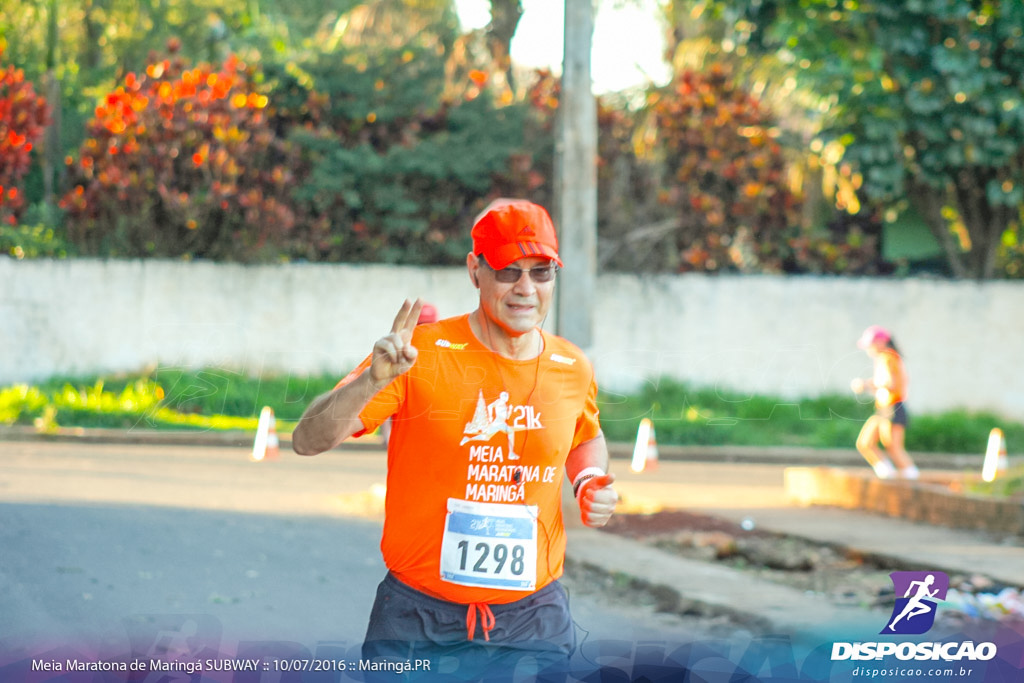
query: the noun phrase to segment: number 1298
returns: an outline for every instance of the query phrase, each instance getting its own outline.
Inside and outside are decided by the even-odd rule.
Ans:
[[[458,548],[461,554],[460,563],[460,570],[465,571],[469,562],[475,558],[476,560],[472,567],[472,572],[483,573],[501,574],[507,562],[509,564],[508,568],[512,575],[518,576],[523,574],[525,568],[524,564],[525,550],[522,545],[511,545],[511,552],[507,544],[499,543],[492,545],[485,542],[476,543],[471,554],[469,541],[463,540],[458,543]]]

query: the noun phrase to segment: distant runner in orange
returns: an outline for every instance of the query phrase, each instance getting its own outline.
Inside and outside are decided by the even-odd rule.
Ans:
[[[864,424],[857,439],[856,445],[858,450],[872,467],[879,478],[886,479],[894,478],[915,479],[919,478],[919,471],[905,449],[905,430],[909,419],[904,403],[907,393],[907,374],[903,360],[893,341],[891,333],[880,326],[871,326],[865,329],[857,343],[874,361],[874,372],[870,379],[854,379],[850,384],[855,393],[872,392],[875,398],[875,412]],[[885,451],[877,447],[880,441]]]
[[[541,329],[552,301],[560,261],[555,229],[546,210],[526,200],[492,201],[472,227],[473,249],[466,260],[469,279],[479,291],[479,305],[472,313],[416,326],[423,301],[404,302],[389,333],[377,341],[371,354],[333,390],[311,403],[293,433],[294,451],[309,456],[332,448],[348,437],[370,432],[391,416],[384,529],[381,547],[388,574],[380,585],[363,646],[364,658],[377,662],[427,661],[424,677],[435,681],[441,660],[458,663],[458,671],[445,673],[447,680],[476,678],[497,671],[511,671],[524,656],[545,668],[565,665],[577,642],[566,592],[558,581],[563,571],[566,537],[560,508],[563,472],[570,478],[584,524],[602,527],[610,518],[618,499],[608,467],[608,449],[598,421],[597,388],[591,363],[577,346]]]

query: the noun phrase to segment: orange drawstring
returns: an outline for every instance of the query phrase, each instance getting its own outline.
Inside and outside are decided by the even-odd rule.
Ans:
[[[493,613],[490,608],[486,603],[471,603],[468,605],[467,618],[468,640],[472,641],[474,638],[477,620],[477,612],[481,613],[481,627],[485,636],[485,640],[489,641],[489,633],[495,624],[495,619]]]

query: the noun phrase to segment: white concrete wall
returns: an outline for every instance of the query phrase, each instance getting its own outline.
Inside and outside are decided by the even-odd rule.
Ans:
[[[1014,419],[1024,419],[1024,283],[754,276],[737,277],[604,275],[597,279],[595,344],[588,350],[603,388],[626,390],[665,375],[701,385],[797,398],[847,390],[850,378],[870,374],[870,361],[854,344],[862,329],[871,323],[889,326],[906,358],[911,380],[910,406],[917,413],[957,407],[992,410]],[[136,370],[151,364],[218,367],[235,372],[343,373],[369,351],[375,339],[388,331],[403,298],[424,295],[447,317],[475,307],[475,293],[463,268],[304,265],[246,266],[160,261],[16,261],[0,257],[0,385],[37,380],[54,375]]]
[[[1020,420],[1024,414],[1024,283],[994,282],[984,284],[935,280],[756,276],[740,277],[685,276],[648,278],[605,276],[600,281],[602,309],[598,314],[598,345],[591,351],[606,386],[614,386],[665,375],[735,390],[800,397],[847,391],[853,376],[871,376],[870,359],[854,345],[862,330],[872,323],[889,327],[906,361],[910,378],[910,406],[920,413],[956,407],[992,410]]]

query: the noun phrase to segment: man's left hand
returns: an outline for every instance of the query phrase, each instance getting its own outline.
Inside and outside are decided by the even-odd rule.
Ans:
[[[613,513],[619,498],[613,486],[615,474],[606,474],[591,478],[584,482],[578,494],[578,500],[581,512],[581,518],[584,524],[589,527],[600,527],[606,525]]]

